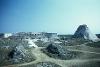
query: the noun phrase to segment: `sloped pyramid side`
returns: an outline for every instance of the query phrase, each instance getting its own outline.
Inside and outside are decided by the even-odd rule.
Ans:
[[[94,41],[99,40],[99,39],[95,34],[91,33],[91,31],[90,30],[86,30],[86,31],[89,35],[87,39]]]
[[[81,38],[88,39],[94,41],[98,40],[99,39],[95,34],[91,33],[90,29],[86,26],[88,25],[82,24],[84,25],[80,25],[76,31],[74,35],[74,38]]]

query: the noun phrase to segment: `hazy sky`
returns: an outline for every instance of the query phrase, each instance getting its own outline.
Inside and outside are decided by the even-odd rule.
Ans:
[[[29,32],[27,31],[36,32],[55,32],[67,34],[73,34],[77,28],[80,24],[87,24],[92,32],[95,33],[100,33],[99,27],[100,25],[100,0],[0,0],[0,32],[17,32],[22,31]]]

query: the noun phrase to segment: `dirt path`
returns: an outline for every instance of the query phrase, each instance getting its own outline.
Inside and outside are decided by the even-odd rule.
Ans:
[[[68,50],[75,51],[87,53],[96,54],[100,54],[100,53],[96,52],[85,51],[81,50],[74,49],[70,49]]]
[[[49,61],[57,64],[61,66],[66,67],[71,65],[83,63],[89,61],[100,61],[100,59],[87,59],[81,60],[83,59],[77,59],[67,60],[63,60],[51,58],[46,55],[47,54],[42,53],[40,49],[42,48],[37,48],[34,52],[33,50],[33,54],[36,54],[34,55],[38,58],[36,62],[37,63],[38,62],[42,62],[42,61],[46,62]],[[89,53],[91,53],[90,51]]]

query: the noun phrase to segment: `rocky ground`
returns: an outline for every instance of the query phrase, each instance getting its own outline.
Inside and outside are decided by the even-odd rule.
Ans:
[[[5,47],[0,48],[0,65],[1,65],[0,67],[100,67],[100,51],[99,46],[98,48],[100,42],[95,42],[83,41],[79,43],[78,44],[73,41],[75,43],[71,43],[71,41],[68,41],[72,44],[77,44],[75,45],[66,45],[58,44],[50,43],[46,44],[49,46],[41,46],[40,48],[40,46],[36,48],[32,47],[33,48],[28,48],[20,42],[20,45],[16,45],[13,49],[11,49],[8,47],[7,46],[12,43],[12,41],[10,41],[10,43],[7,40],[7,43],[9,43],[6,47]],[[16,41],[13,41],[14,43],[12,44],[16,44]],[[3,44],[7,44],[5,43],[4,42],[6,41],[2,42]],[[42,43],[36,43],[39,45]],[[92,46],[89,45],[93,44],[92,45]],[[26,43],[25,41],[24,43]],[[18,42],[17,44],[19,44]]]
[[[45,62],[50,63],[48,62],[56,64],[62,67],[100,67],[100,63],[99,65],[100,61],[100,53],[94,50],[95,51],[91,50],[93,51],[89,50],[94,48],[89,47],[85,47],[88,48],[88,52],[87,50],[82,50],[80,51],[80,49],[72,49],[69,47],[70,50],[77,51],[84,53],[82,55],[81,54],[79,58],[75,58],[70,60],[65,60],[57,59],[50,57],[46,54],[41,51],[41,49],[45,49],[42,47],[38,47],[40,48],[32,49],[32,55],[33,53],[36,57],[36,60],[28,63],[19,64],[15,65],[9,65],[5,67],[12,67],[10,66],[15,67],[34,67],[32,66],[39,64],[37,63]],[[81,48],[83,47],[81,46],[80,46]],[[83,49],[85,49],[84,46]],[[46,67],[46,66],[42,66],[44,67]],[[55,66],[50,66],[53,67]],[[41,67],[41,66],[43,65],[39,66]]]

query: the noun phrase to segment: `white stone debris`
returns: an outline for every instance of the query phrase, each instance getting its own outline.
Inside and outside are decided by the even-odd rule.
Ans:
[[[34,40],[33,40],[29,38],[30,39],[26,39],[24,40],[28,41],[29,47],[33,47],[38,48],[38,47],[34,42]]]

